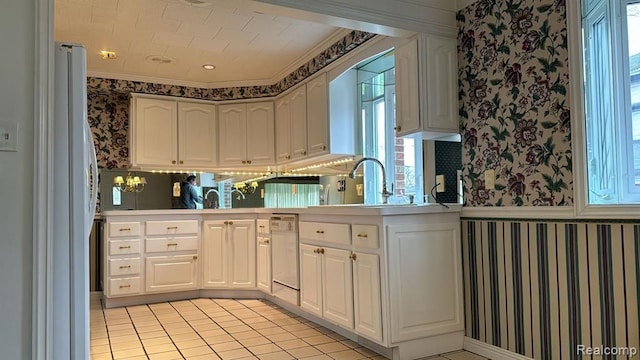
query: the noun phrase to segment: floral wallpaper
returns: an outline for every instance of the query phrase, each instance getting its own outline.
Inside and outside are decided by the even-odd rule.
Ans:
[[[345,37],[275,84],[266,86],[220,88],[211,89],[123,80],[109,79],[91,77],[87,78],[88,96],[88,120],[92,129],[100,168],[125,168],[129,167],[128,150],[129,104],[129,96],[131,92],[210,100],[212,101],[267,97],[275,96],[297,84],[375,36],[375,34],[359,31],[353,31]]]
[[[568,206],[573,204],[573,188],[570,119],[568,89],[569,82],[565,0],[480,0],[457,13],[458,28],[459,92],[463,155],[463,171],[466,206]],[[495,170],[495,189],[485,189],[485,170]]]

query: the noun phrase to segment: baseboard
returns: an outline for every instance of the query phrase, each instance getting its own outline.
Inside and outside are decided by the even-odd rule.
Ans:
[[[101,291],[92,291],[94,292],[90,292],[90,299],[93,300],[97,299],[101,299],[103,294]]]
[[[469,337],[465,337],[463,343],[463,349],[467,351],[471,352],[489,359],[496,360],[533,360],[533,359],[501,348]]]

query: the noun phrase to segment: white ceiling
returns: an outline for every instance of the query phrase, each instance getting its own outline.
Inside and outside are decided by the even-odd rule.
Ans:
[[[87,50],[87,63],[89,75],[110,78],[134,80],[202,87],[213,87],[273,84],[345,35],[349,30],[291,17],[291,13],[274,6],[265,6],[250,0],[55,0],[55,40],[83,44]],[[117,59],[103,60],[100,54],[101,49],[117,52]],[[153,57],[170,58],[172,63],[159,63],[148,60]],[[202,68],[203,64],[213,64],[217,68],[209,71]],[[190,4],[189,1],[202,2],[201,6]]]

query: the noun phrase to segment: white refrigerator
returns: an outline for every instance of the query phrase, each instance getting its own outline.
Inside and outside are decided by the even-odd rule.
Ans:
[[[54,111],[53,142],[53,167],[51,171],[50,183],[53,195],[52,233],[53,231],[52,268],[48,269],[51,298],[53,340],[49,343],[54,359],[89,359],[89,237],[94,218],[97,198],[97,166],[95,149],[91,132],[87,119],[87,96],[86,51],[81,45],[55,43]]]

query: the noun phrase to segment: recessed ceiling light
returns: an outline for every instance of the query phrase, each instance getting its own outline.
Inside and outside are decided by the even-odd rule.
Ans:
[[[156,63],[161,64],[166,64],[173,63],[174,61],[174,59],[165,56],[159,55],[151,55],[147,57],[146,60]]]
[[[101,51],[100,52],[101,57],[106,60],[109,59],[116,59],[117,57],[117,56],[116,52],[112,51],[103,50]]]
[[[211,1],[209,0],[180,0],[180,2],[184,3],[184,4],[192,6],[203,7],[212,5]]]
[[[206,64],[202,66],[205,70],[212,70],[216,68],[215,65],[210,64]]]

